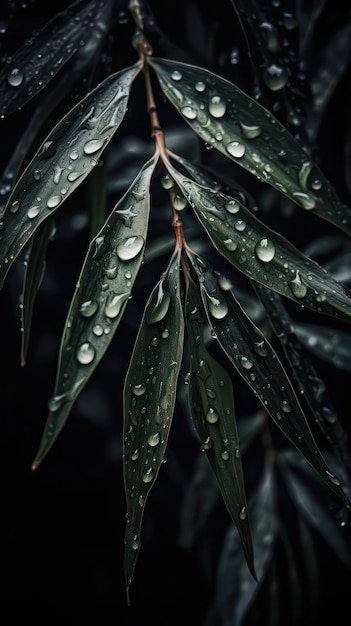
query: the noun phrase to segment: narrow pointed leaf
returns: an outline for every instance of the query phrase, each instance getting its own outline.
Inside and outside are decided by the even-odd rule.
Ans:
[[[147,234],[150,205],[149,184],[157,159],[151,159],[143,168],[126,193],[117,204],[100,231],[90,244],[77,284],[67,317],[61,344],[54,394],[49,403],[49,413],[40,445],[33,467],[36,468],[49,451],[61,431],[76,398],[97,366],[109,345],[122,317],[143,259],[143,255]]]
[[[303,455],[326,482],[344,502],[346,506],[350,506],[348,499],[340,486],[340,482],[329,469],[318,448],[289,378],[286,373],[283,366],[273,348],[261,331],[247,316],[232,292],[223,290],[219,287],[216,276],[200,258],[192,255],[191,259],[199,276],[203,300],[209,322],[220,345],[238,372],[253,391],[255,395],[278,427]]]
[[[125,575],[127,595],[129,600],[129,588],[132,581],[141,543],[141,524],[147,498],[156,480],[160,468],[163,462],[175,406],[177,384],[183,352],[184,324],[182,305],[180,294],[179,253],[175,252],[166,271],[153,290],[148,300],[133,351],[124,386],[124,424],[123,441],[124,479],[127,508],[127,519],[125,537]]]
[[[60,12],[43,27],[32,35],[17,51],[12,54],[10,63],[6,63],[0,73],[0,113],[3,117],[22,107],[49,83],[72,58],[82,46],[82,42],[96,38],[100,39],[105,29],[104,18],[111,14],[113,2],[106,0],[98,3],[94,0],[87,2],[83,0],[78,0],[67,9]]]
[[[233,390],[230,376],[222,366],[207,351],[204,340],[204,326],[207,322],[200,294],[195,284],[190,280],[187,292],[186,328],[190,359],[189,402],[191,415],[203,447],[219,484],[224,502],[238,531],[249,570],[255,578],[254,559],[251,534],[247,511],[247,505],[244,480],[235,414]]]
[[[180,188],[218,251],[234,266],[250,278],[314,311],[351,322],[351,292],[342,284],[336,281],[323,267],[304,255],[285,238],[265,225],[235,198],[224,193],[214,191],[186,177],[170,165],[167,165],[169,172]]]
[[[42,221],[52,215],[81,183],[97,164],[101,155],[121,123],[126,112],[131,86],[141,67],[138,63],[108,77],[71,109],[47,136],[34,157],[25,169],[9,197],[2,217],[3,227],[0,233],[0,287],[13,261]]]
[[[342,330],[316,324],[300,323],[294,323],[295,332],[301,344],[313,354],[322,359],[333,366],[347,371],[351,371],[351,338],[349,334]]]
[[[290,132],[265,108],[231,82],[203,68],[188,64],[159,58],[151,58],[150,63],[156,73],[163,91],[166,96],[196,133],[208,144],[263,181],[268,183],[304,209],[311,211],[335,225],[342,230],[351,235],[351,209],[340,200],[336,192],[324,174]]]
[[[21,348],[21,365],[25,365],[30,335],[31,324],[36,297],[45,269],[47,247],[53,226],[52,219],[48,219],[39,227],[32,239],[26,267],[22,297],[21,324],[22,337]]]

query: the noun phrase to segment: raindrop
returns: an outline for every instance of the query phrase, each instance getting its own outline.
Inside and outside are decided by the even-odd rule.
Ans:
[[[79,177],[83,175],[83,173],[82,172],[74,171],[75,172],[70,172],[67,177],[67,179],[69,182],[73,182],[79,178]]]
[[[216,397],[216,392],[211,388],[206,388],[206,393],[208,398],[213,399],[217,398]]]
[[[37,205],[32,207],[27,211],[27,214],[28,218],[32,219],[36,217],[40,212],[40,207],[41,206]]]
[[[100,150],[103,147],[105,139],[94,139],[93,140],[89,140],[84,146],[84,153],[88,155],[93,154]]]
[[[225,209],[231,214],[233,214],[237,213],[240,209],[240,204],[236,201],[237,200],[231,199],[227,201],[225,205]]]
[[[305,209],[309,210],[315,208],[316,202],[314,198],[311,198],[308,194],[301,192],[293,192],[292,195],[296,200],[296,202],[302,206]]]
[[[54,168],[54,175],[53,180],[55,184],[57,184],[61,181],[60,180],[63,170],[64,169],[57,165],[55,165]]]
[[[180,71],[176,70],[172,72],[171,77],[174,81],[180,81],[182,79],[182,75]]]
[[[37,169],[33,171],[33,179],[37,181],[40,180],[41,176],[41,174],[40,170]]]
[[[206,421],[213,424],[219,421],[219,416],[217,412],[213,407],[209,407],[209,408],[206,415]]]
[[[284,400],[281,404],[281,409],[282,407],[283,412],[288,413],[290,413],[292,410],[290,405],[289,402]]]
[[[225,248],[229,251],[235,251],[237,248],[237,243],[231,239],[227,239],[223,241]]]
[[[111,292],[107,301],[104,312],[107,317],[112,319],[118,316],[121,310],[123,305],[129,297],[130,293],[126,292],[118,294]]]
[[[226,111],[226,104],[224,100],[219,96],[212,96],[209,103],[209,111],[212,116],[216,118],[222,118]]]
[[[241,126],[244,137],[248,139],[253,139],[260,135],[262,131],[260,127],[256,125],[248,125],[241,122],[240,121],[240,126]]]
[[[98,304],[96,300],[88,300],[83,303],[80,307],[79,311],[82,316],[87,318],[91,317],[95,314],[98,309]]]
[[[188,119],[195,119],[197,115],[197,112],[195,108],[189,105],[188,105],[181,108],[181,112],[185,118],[186,117]]]
[[[326,469],[326,474],[329,480],[334,484],[338,486],[341,484],[338,478],[333,474],[327,470]]]
[[[117,257],[114,255],[112,255],[109,261],[108,267],[106,268],[105,273],[107,278],[112,279],[116,278],[118,269],[117,262]]]
[[[168,291],[165,292],[163,288],[163,281],[160,281],[157,288],[154,292],[153,299],[147,309],[146,314],[146,319],[147,323],[151,325],[160,321],[164,318],[168,310],[170,302],[170,295]]]
[[[148,437],[148,444],[152,447],[154,447],[158,445],[160,441],[160,436],[159,432]]]
[[[195,90],[200,93],[206,90],[206,84],[202,81],[198,81],[195,85]]]
[[[228,311],[228,306],[226,302],[224,301],[220,301],[218,298],[212,297],[207,294],[208,304],[208,308],[210,313],[214,318],[219,320],[224,318],[227,315]]]
[[[240,356],[239,359],[240,365],[245,369],[250,369],[253,367],[253,363],[249,358],[245,356]]]
[[[139,456],[139,450],[137,449],[135,449],[132,454],[131,456],[131,460],[134,461],[138,460]]]
[[[56,395],[51,398],[50,399],[48,403],[48,407],[51,412],[55,412],[59,410],[64,402],[67,400],[67,394],[65,393],[66,394]]]
[[[245,230],[246,226],[246,222],[242,220],[238,220],[235,224],[234,226],[237,231],[241,232]]]
[[[93,333],[97,336],[99,337],[102,336],[103,332],[103,328],[101,324],[96,324],[93,328]]]
[[[268,356],[269,352],[268,351],[267,346],[264,340],[257,342],[254,343],[254,349],[256,353],[260,356],[264,357]]]
[[[134,537],[131,543],[131,546],[133,550],[138,550],[140,545],[137,534],[136,536],[135,534]]]
[[[72,150],[72,152],[70,154],[70,158],[71,160],[75,160],[78,159],[79,155],[78,151],[76,150]]]
[[[212,446],[212,440],[210,436],[203,442],[202,449],[204,451],[209,450]]]
[[[17,212],[20,206],[20,204],[18,200],[15,200],[10,206],[9,211],[14,214],[15,213]]]
[[[229,460],[230,456],[228,451],[226,450],[225,450],[221,452],[221,458],[226,461]]]
[[[243,507],[242,508],[239,515],[240,520],[244,521],[245,520],[247,516],[246,509],[247,508]]]
[[[9,85],[13,87],[19,87],[22,83],[24,79],[24,73],[18,68],[12,68],[10,72],[8,73],[7,78]]]
[[[288,75],[287,71],[283,68],[275,64],[273,64],[263,70],[263,79],[266,85],[269,89],[273,91],[277,91],[283,88],[286,84],[288,80]]]
[[[298,298],[303,298],[306,296],[307,292],[307,287],[302,283],[299,272],[300,271],[296,270],[296,274],[294,279],[290,281],[289,280],[289,285],[294,296]]]
[[[187,203],[187,201],[185,197],[183,195],[175,194],[173,202],[174,207],[177,211],[181,211],[182,210],[186,207]]]
[[[144,240],[142,236],[137,235],[122,239],[115,249],[120,260],[125,261],[131,260],[137,256],[141,251],[144,245]]]
[[[272,241],[266,238],[265,238],[257,242],[255,246],[255,253],[258,259],[264,262],[270,262],[274,258],[275,252],[275,247]]]
[[[142,478],[142,479],[144,483],[148,483],[152,481],[154,477],[154,474],[153,469],[151,466],[144,474]]]
[[[174,181],[172,177],[168,174],[165,174],[162,178],[161,183],[162,187],[167,190],[173,187],[174,185]]]
[[[85,365],[90,363],[94,360],[95,356],[95,350],[93,346],[88,342],[84,342],[84,343],[80,345],[76,353],[77,359],[81,364]]]
[[[318,179],[316,179],[311,182],[311,186],[314,190],[318,190],[321,189],[322,185],[322,182]]]
[[[169,329],[164,329],[161,334],[161,336],[164,340],[165,339],[169,337]]]
[[[62,197],[57,195],[58,196],[51,196],[47,201],[47,207],[50,209],[52,209],[58,206],[62,200]]]
[[[226,147],[227,152],[232,156],[236,158],[240,158],[244,156],[245,152],[245,146],[239,142],[238,141],[235,141],[228,143]]]

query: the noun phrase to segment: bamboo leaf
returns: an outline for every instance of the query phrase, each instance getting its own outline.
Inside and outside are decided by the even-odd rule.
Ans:
[[[152,158],[144,166],[125,194],[117,204],[100,231],[90,244],[77,284],[67,317],[61,343],[54,395],[49,402],[50,411],[33,468],[34,470],[47,454],[61,431],[75,400],[102,358],[109,345],[122,317],[143,259],[143,255],[147,234],[150,206],[149,185],[157,160]]]
[[[215,275],[207,262],[192,253],[191,262],[199,277],[202,296],[209,322],[220,345],[238,372],[253,391],[255,395],[278,427],[302,454],[326,482],[344,502],[347,507],[351,506],[338,480],[329,469],[319,450],[291,383],[275,351],[259,328],[255,326],[245,313],[231,291],[223,291],[219,286]]]
[[[189,402],[191,415],[204,450],[218,481],[225,505],[238,531],[248,567],[255,578],[254,559],[250,527],[248,518],[245,488],[235,414],[232,382],[227,372],[207,351],[204,340],[204,326],[207,322],[198,287],[189,280],[186,299],[186,322],[187,338],[190,356]]]
[[[349,334],[341,329],[337,329],[315,324],[296,322],[294,326],[295,333],[301,344],[313,354],[335,367],[347,371],[351,371],[351,338]]]
[[[141,524],[147,498],[156,480],[160,468],[163,462],[175,406],[177,384],[183,352],[184,326],[183,311],[180,293],[179,254],[177,250],[173,255],[167,269],[152,291],[148,300],[133,351],[124,386],[124,414],[123,441],[124,479],[127,507],[127,520],[125,536],[125,574],[127,597],[129,602],[129,590],[141,545]]]
[[[340,200],[336,192],[324,174],[290,132],[265,108],[231,82],[216,74],[197,66],[161,58],[152,58],[149,63],[155,71],[164,94],[203,141],[210,145],[261,180],[269,184],[301,207],[316,214],[351,235],[351,209]]]
[[[48,219],[38,228],[32,239],[26,267],[22,297],[21,320],[22,339],[21,346],[21,366],[25,365],[29,341],[31,324],[36,296],[45,270],[47,245],[52,232],[52,219]]]
[[[11,57],[10,63],[6,63],[0,73],[0,115],[3,117],[22,107],[47,85],[75,55],[82,46],[82,42],[87,41],[92,49],[94,39],[99,41],[106,28],[105,20],[111,13],[113,4],[112,0],[105,0],[101,2],[78,0],[67,9],[62,11],[31,36]]]
[[[142,67],[138,63],[108,77],[72,108],[47,136],[34,157],[24,170],[7,201],[2,218],[3,227],[0,233],[0,287],[13,262],[25,244],[42,222],[56,211],[98,163],[99,158],[117,130],[125,115],[132,83]]]
[[[351,292],[342,284],[336,281],[323,267],[304,255],[292,244],[278,233],[266,226],[235,198],[224,193],[214,191],[190,179],[168,164],[168,170],[182,191],[218,251],[234,266],[250,278],[314,311],[351,322]]]

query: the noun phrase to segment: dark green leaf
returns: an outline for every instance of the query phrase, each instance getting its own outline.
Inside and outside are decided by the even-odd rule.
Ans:
[[[125,538],[125,575],[127,594],[129,599],[129,587],[132,582],[137,559],[141,544],[141,524],[147,498],[156,480],[160,468],[163,462],[174,411],[178,378],[183,354],[184,322],[180,291],[179,252],[175,251],[168,267],[154,288],[148,300],[133,351],[124,386],[124,423],[123,442],[124,478],[127,506],[127,518]]]
[[[339,198],[336,192],[324,174],[294,137],[270,112],[231,82],[203,68],[162,58],[151,58],[150,63],[157,75],[163,92],[197,134],[207,143],[263,181],[268,183],[303,208],[313,212],[330,222],[351,235],[351,211]]]
[[[0,257],[0,287],[13,262],[25,244],[41,223],[60,207],[73,191],[78,187],[97,164],[101,155],[121,123],[126,112],[131,85],[142,67],[138,64],[111,75],[73,107],[48,135],[18,181],[7,202],[3,216],[3,227],[0,233],[1,252]]]
[[[82,46],[85,41],[89,41],[89,45],[92,49],[94,40],[100,40],[106,29],[105,18],[110,17],[113,5],[112,0],[102,0],[99,4],[95,1],[77,0],[66,10],[59,13],[43,27],[32,35],[11,57],[11,62],[5,64],[0,73],[0,114],[4,116],[22,107],[49,83],[72,58]]]
[[[143,259],[143,255],[147,234],[150,205],[149,185],[157,160],[153,159],[147,162],[126,193],[117,204],[97,236],[92,240],[81,271],[67,317],[61,343],[59,361],[54,394],[49,403],[50,411],[37,455],[33,467],[37,467],[52,446],[63,427],[74,401],[100,361],[109,345],[122,317]]]
[[[191,260],[199,276],[203,300],[209,321],[219,343],[238,372],[251,388],[256,396],[275,423],[303,455],[327,483],[349,507],[349,502],[340,486],[340,482],[329,469],[318,448],[291,383],[275,351],[258,327],[249,319],[231,292],[222,290],[219,286],[215,275],[206,261],[207,267],[201,258],[191,254]]]
[[[351,371],[351,337],[346,331],[316,324],[297,322],[294,325],[295,333],[302,345],[313,354],[327,362],[333,366],[347,371]]]
[[[49,239],[52,233],[53,223],[53,219],[49,219],[42,223],[32,239],[28,257],[24,279],[24,284],[22,298],[21,327],[22,333],[21,356],[21,365],[25,365],[30,333],[31,324],[36,296],[45,270],[46,252]]]
[[[186,296],[186,322],[187,338],[190,355],[189,403],[191,415],[202,445],[218,481],[224,502],[238,531],[249,570],[254,575],[254,560],[250,528],[247,512],[247,505],[238,434],[236,423],[232,383],[230,377],[223,367],[211,356],[206,348],[204,338],[204,329],[207,321],[198,287],[190,279]]]
[[[312,310],[351,322],[351,294],[345,286],[338,282],[321,266],[304,255],[287,240],[279,234],[263,224],[260,220],[241,204],[236,198],[201,185],[185,176],[168,164],[168,170],[193,208],[195,213],[218,250],[229,262],[250,278]]]

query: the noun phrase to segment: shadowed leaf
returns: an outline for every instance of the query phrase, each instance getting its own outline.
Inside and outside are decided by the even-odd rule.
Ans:
[[[351,235],[351,209],[340,200],[336,192],[324,174],[290,132],[266,109],[231,82],[203,68],[162,58],[151,58],[150,63],[156,73],[163,92],[195,132],[207,143],[263,181],[268,183],[304,209],[311,211],[335,225],[342,230]]]
[[[72,58],[87,40],[92,49],[94,39],[99,40],[106,31],[106,19],[111,17],[113,2],[109,0],[104,0],[98,3],[94,0],[87,2],[83,0],[77,0],[68,9],[59,13],[38,31],[34,33],[16,52],[12,54],[10,63],[6,63],[0,73],[0,113],[3,117],[22,107],[50,82]]]
[[[60,207],[73,191],[78,187],[97,164],[101,155],[121,123],[126,112],[131,86],[141,67],[138,63],[108,77],[71,109],[47,136],[34,157],[25,169],[9,197],[2,216],[3,227],[0,233],[1,252],[0,257],[0,287],[13,261],[25,244],[41,223]]]
[[[100,361],[109,345],[122,317],[143,259],[143,255],[147,234],[150,205],[149,185],[157,160],[152,158],[145,165],[126,193],[117,204],[102,228],[90,244],[77,284],[67,317],[61,344],[54,394],[49,403],[50,411],[37,455],[33,465],[34,470],[46,455],[52,446],[63,427],[73,403]]]
[[[204,327],[207,321],[198,287],[190,279],[186,296],[186,322],[187,338],[190,356],[189,403],[191,415],[203,449],[207,456],[219,484],[224,502],[238,531],[249,570],[255,578],[254,559],[249,521],[247,514],[247,506],[245,488],[235,413],[232,383],[229,375],[225,370],[207,351],[204,340]]]
[[[345,331],[316,324],[312,324],[297,322],[294,325],[295,333],[302,345],[316,356],[322,359],[333,366],[346,371],[351,371],[351,336]]]
[[[147,303],[134,347],[124,386],[124,417],[123,440],[124,478],[127,508],[127,519],[125,537],[125,578],[128,602],[130,588],[141,544],[141,524],[147,498],[156,480],[160,468],[163,462],[174,411],[178,378],[183,354],[184,322],[180,292],[179,253],[175,251],[168,267],[151,293]]]
[[[195,269],[199,276],[202,296],[209,322],[220,345],[240,375],[244,379],[275,423],[309,462],[325,481],[345,503],[346,506],[350,506],[348,499],[340,486],[340,482],[328,468],[317,446],[289,378],[275,351],[262,333],[247,316],[231,292],[222,290],[219,286],[215,275],[207,263],[197,256],[192,255],[191,260]]]
[[[246,275],[267,287],[315,311],[351,322],[351,293],[345,286],[335,280],[323,267],[304,255],[285,238],[265,225],[235,198],[226,194],[214,191],[188,178],[168,164],[169,172],[179,186],[216,248],[229,262]]]

